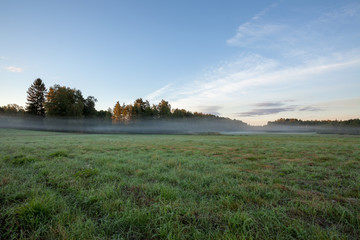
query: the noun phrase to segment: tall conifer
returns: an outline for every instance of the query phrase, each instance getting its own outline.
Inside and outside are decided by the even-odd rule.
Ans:
[[[45,109],[44,105],[45,101],[46,88],[45,85],[40,78],[37,78],[29,88],[27,92],[27,101],[26,112],[34,115],[41,116],[45,116]]]

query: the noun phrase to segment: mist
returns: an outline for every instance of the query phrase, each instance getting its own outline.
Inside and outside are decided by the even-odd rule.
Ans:
[[[50,118],[28,117],[0,116],[0,128],[7,128],[35,130],[50,131],[72,132],[95,133],[119,133],[142,134],[185,134],[208,133],[235,131],[243,131],[247,126],[246,124],[239,121],[234,121],[227,119],[191,119],[187,118],[181,119],[174,119],[140,120],[127,123],[115,124],[108,120],[103,120],[87,118]]]
[[[128,123],[114,124],[109,120],[104,120],[88,118],[44,118],[29,116],[23,117],[0,115],[0,128],[7,128],[33,130],[46,131],[71,132],[84,133],[98,133],[115,134],[117,133],[138,134],[214,134],[235,135],[260,134],[305,133],[332,134],[345,134],[360,135],[360,127],[306,126],[288,126],[284,125],[268,126],[250,126],[240,121],[225,119],[198,119],[194,118],[172,119],[140,120]]]

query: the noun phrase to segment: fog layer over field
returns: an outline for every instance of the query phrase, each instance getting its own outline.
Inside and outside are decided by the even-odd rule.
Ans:
[[[48,118],[26,117],[22,117],[0,116],[0,127],[5,128],[27,129],[53,131],[81,132],[98,133],[149,133],[195,133],[229,131],[240,131],[246,129],[247,125],[239,121],[226,120],[222,119],[184,119],[144,120],[127,123],[114,124],[110,121],[95,119],[90,119]]]
[[[114,124],[110,121],[106,120],[92,119],[47,118],[29,117],[0,116],[0,128],[29,129],[33,130],[56,131],[73,132],[96,133],[122,133],[145,134],[229,134],[233,135],[242,134],[281,133],[329,133],[352,134],[360,134],[360,128],[356,127],[303,126],[280,126],[282,125],[257,127],[248,125],[239,121],[227,119],[191,119],[187,118],[181,119],[173,119],[141,120],[128,123]]]

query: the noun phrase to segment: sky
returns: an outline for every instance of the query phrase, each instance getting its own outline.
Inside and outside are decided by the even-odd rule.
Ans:
[[[305,120],[343,120],[360,117],[360,1],[320,0],[238,1],[186,0],[182,1],[146,0],[101,1],[97,0],[76,1],[2,0],[0,4],[0,106],[15,103],[22,106],[26,106],[26,91],[36,78],[41,78],[48,88],[56,84],[81,90],[84,96],[93,96],[97,99],[96,108],[101,111],[113,107],[117,101],[128,105],[138,98],[148,99],[151,104],[156,104],[165,99],[175,108],[208,113],[241,120],[252,125],[262,125],[280,118],[297,118]]]

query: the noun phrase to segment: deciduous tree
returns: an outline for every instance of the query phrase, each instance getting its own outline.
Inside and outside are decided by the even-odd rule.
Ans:
[[[92,96],[88,96],[84,101],[83,115],[86,117],[95,117],[97,114],[97,112],[95,108],[95,104],[97,101],[97,99]]]
[[[160,118],[167,118],[171,116],[171,106],[167,101],[163,100],[158,104],[157,108],[159,113]]]
[[[51,86],[47,95],[47,101],[45,105],[46,113],[50,116],[73,117],[79,117],[83,116],[84,102],[85,101],[80,90],[72,89],[68,87],[58,85],[54,85],[52,88]]]
[[[113,123],[117,124],[121,122],[122,118],[122,112],[123,110],[119,103],[119,102],[118,100],[114,107],[113,112],[112,119]]]

